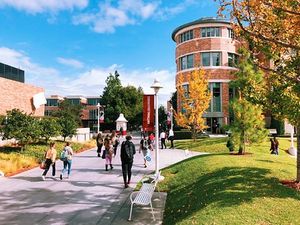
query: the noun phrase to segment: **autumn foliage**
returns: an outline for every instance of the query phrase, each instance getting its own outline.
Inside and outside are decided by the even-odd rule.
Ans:
[[[205,124],[205,118],[203,118],[203,114],[209,106],[211,95],[208,89],[208,80],[204,70],[200,69],[201,70],[196,70],[187,76],[185,80],[184,79],[183,75],[179,76],[177,85],[178,97],[180,104],[180,108],[175,115],[176,122],[179,126],[184,127],[192,131],[193,139],[195,139],[198,132],[201,131],[207,127]],[[188,89],[184,89],[183,85],[184,81],[188,82]]]

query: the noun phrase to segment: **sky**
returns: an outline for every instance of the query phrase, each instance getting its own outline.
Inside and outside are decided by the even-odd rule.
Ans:
[[[102,94],[107,76],[117,70],[123,86],[131,85],[142,88],[147,95],[153,93],[151,86],[156,77],[163,87],[159,92],[159,104],[165,104],[175,90],[175,77],[176,73],[175,54],[175,44],[171,37],[172,32],[180,25],[205,17],[216,17],[217,5],[214,0],[73,0],[0,0],[0,62],[25,70],[25,83],[31,84],[44,88],[46,96],[55,95],[67,96],[71,95],[98,96]]]

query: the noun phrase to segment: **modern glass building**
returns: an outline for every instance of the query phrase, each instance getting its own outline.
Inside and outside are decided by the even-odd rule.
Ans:
[[[1,63],[0,64],[0,77],[2,77],[8,79],[13,80],[24,83],[25,81],[24,70],[18,69],[14,67]]]

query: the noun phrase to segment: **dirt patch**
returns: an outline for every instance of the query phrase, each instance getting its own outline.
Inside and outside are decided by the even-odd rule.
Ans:
[[[292,188],[298,191],[300,191],[300,182],[298,182],[294,180],[282,180],[281,183],[282,184],[285,186],[290,187],[288,188]]]

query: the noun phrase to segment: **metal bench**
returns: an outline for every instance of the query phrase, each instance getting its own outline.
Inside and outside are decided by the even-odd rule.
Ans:
[[[130,212],[128,220],[131,221],[132,219],[132,214],[133,206],[134,204],[144,206],[150,205],[153,218],[154,222],[155,220],[155,218],[152,203],[152,197],[160,177],[160,171],[154,178],[151,183],[143,183],[141,189],[138,191],[131,193],[130,198],[131,203]]]

